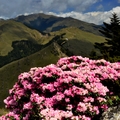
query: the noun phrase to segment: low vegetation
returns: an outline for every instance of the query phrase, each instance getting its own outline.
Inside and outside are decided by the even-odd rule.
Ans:
[[[78,119],[85,120],[93,120],[100,117],[101,113],[105,111],[109,106],[116,105],[120,103],[120,78],[119,74],[120,70],[120,63],[111,63],[107,61],[103,60],[91,60],[88,58],[84,58],[80,56],[73,56],[71,57],[66,57],[62,58],[58,61],[56,65],[52,64],[45,67],[37,67],[31,68],[29,72],[21,73],[18,77],[18,81],[14,84],[13,88],[9,90],[9,95],[4,101],[6,108],[11,111],[5,115],[1,116],[1,120],[5,120],[8,118],[15,120],[22,120],[45,119],[49,120],[53,119],[64,120]]]

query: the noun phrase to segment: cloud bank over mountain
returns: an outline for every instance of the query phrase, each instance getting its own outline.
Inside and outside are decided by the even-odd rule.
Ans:
[[[108,22],[109,24],[110,20],[110,16],[111,17],[113,13],[117,13],[117,14],[120,18],[120,7],[116,7],[116,8],[111,9],[113,10],[101,12],[100,11],[84,13],[77,12],[71,11],[73,12],[64,13],[58,14],[60,15],[53,13],[48,13],[50,14],[57,15],[55,16],[68,17],[72,17],[76,19],[77,19],[91,23],[94,23],[99,25],[103,23],[104,22]]]
[[[101,24],[103,23],[103,21],[109,21],[109,18],[113,12],[116,12],[120,16],[120,7],[117,6],[117,3],[119,6],[120,0],[117,1],[116,3],[116,7],[113,6],[113,8],[111,10],[109,6],[112,5],[109,1],[109,6],[107,7],[104,6],[104,0],[0,0],[0,16],[2,18],[13,18],[24,13],[25,15],[31,14],[31,13],[40,13],[40,12],[47,13],[47,14],[53,14],[53,15],[62,16],[62,17],[72,17],[77,19],[82,20],[87,22],[90,22],[90,23]],[[109,7],[110,10],[108,10],[107,8]],[[105,0],[108,1],[108,0]]]

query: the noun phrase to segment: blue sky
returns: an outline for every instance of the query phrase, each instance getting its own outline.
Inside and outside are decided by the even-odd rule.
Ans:
[[[113,12],[114,12],[118,14],[118,17],[120,17],[120,0],[0,0],[0,18],[9,19],[9,18],[13,18],[19,15],[27,15],[33,13],[39,13],[41,12],[46,14],[50,14],[63,17],[71,17],[91,23],[100,24],[101,24],[104,22],[109,22],[109,16],[110,18]]]
[[[94,4],[89,7],[91,8],[88,8],[86,12],[89,12],[92,11],[90,12],[95,11],[108,11],[117,6],[120,6],[120,1],[119,3],[120,0],[102,0],[100,1],[99,1]]]

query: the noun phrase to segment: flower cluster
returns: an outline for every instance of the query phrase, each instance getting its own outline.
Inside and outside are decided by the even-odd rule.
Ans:
[[[91,120],[94,116],[99,114],[101,110],[105,110],[108,108],[107,103],[107,97],[112,91],[109,90],[108,87],[102,84],[102,81],[108,80],[111,81],[115,81],[120,80],[120,63],[111,63],[104,60],[91,60],[88,58],[84,58],[80,56],[74,56],[62,58],[58,61],[56,65],[52,64],[45,67],[39,67],[31,68],[29,72],[25,72],[19,75],[18,80],[15,84],[12,89],[8,90],[10,95],[4,100],[6,107],[11,111],[4,116],[0,116],[0,120],[8,120],[12,119],[19,120],[29,120],[33,119],[54,120]]]

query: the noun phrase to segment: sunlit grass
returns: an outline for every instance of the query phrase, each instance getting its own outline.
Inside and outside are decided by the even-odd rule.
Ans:
[[[0,111],[0,116],[7,114],[9,111],[7,109],[3,108],[1,108]]]
[[[0,34],[1,32],[0,39],[0,55],[4,56],[6,55],[13,49],[12,44],[13,40],[14,41],[29,40],[30,39],[34,40],[38,42],[40,41],[42,37],[41,33],[37,32],[39,31],[33,30],[25,26],[24,24],[10,20],[5,21],[3,23],[3,20],[0,24]]]

